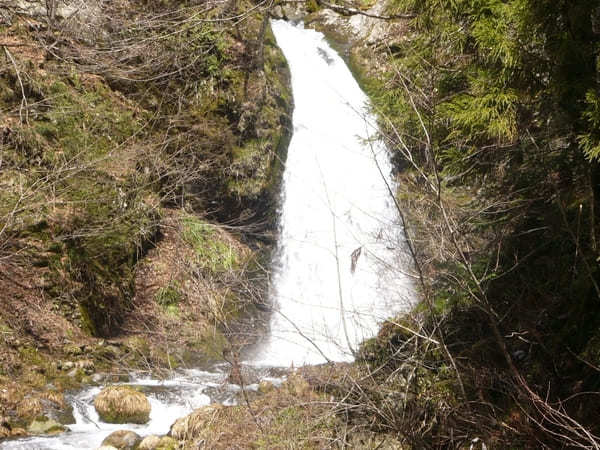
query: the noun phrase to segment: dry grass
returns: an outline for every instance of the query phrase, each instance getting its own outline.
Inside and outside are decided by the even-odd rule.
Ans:
[[[337,420],[329,402],[326,397],[315,392],[301,375],[291,374],[283,385],[255,398],[250,405],[227,407],[213,405],[198,409],[186,417],[178,420],[172,427],[170,434],[178,439],[186,449],[204,448],[219,449],[236,449],[259,448],[277,449],[290,448],[329,448],[337,446],[336,428]]]
[[[47,391],[43,393],[42,392],[41,397],[51,402],[58,407],[63,409],[67,406],[64,395],[62,392],[54,391]]]
[[[200,408],[188,415],[177,420],[172,426],[170,431],[170,435],[177,440],[188,441],[192,440],[195,438],[204,438],[209,431],[212,423],[219,419],[222,414],[223,406],[215,404]]]
[[[32,419],[38,416],[42,413],[43,409],[42,404],[39,398],[33,397],[29,397],[24,399],[18,404],[17,408],[17,412],[18,416],[24,419]]]
[[[106,422],[111,423],[134,423],[143,424],[148,422],[151,409],[151,405],[144,394],[128,386],[109,386],[100,392],[94,401],[94,405],[101,419]]]

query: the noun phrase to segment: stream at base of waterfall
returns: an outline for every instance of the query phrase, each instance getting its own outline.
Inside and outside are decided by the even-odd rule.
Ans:
[[[270,299],[272,310],[269,332],[244,356],[244,363],[265,379],[277,384],[283,380],[269,368],[284,368],[335,361],[351,361],[361,341],[375,335],[382,321],[409,307],[413,297],[410,279],[402,270],[410,267],[404,249],[402,231],[391,195],[395,190],[391,177],[391,163],[385,147],[375,138],[377,131],[374,117],[367,110],[367,99],[341,57],[330,47],[322,34],[294,23],[272,20],[273,33],[290,66],[294,99],[293,134],[289,147],[281,194],[279,238],[271,269]],[[70,431],[54,437],[35,437],[0,443],[0,449],[96,449],[108,434],[119,429],[130,429],[142,435],[167,433],[173,422],[198,407],[216,402],[228,405],[236,404],[240,387],[227,381],[228,364],[218,364],[206,370],[177,371],[168,381],[133,376],[131,383],[147,393],[152,408],[149,422],[144,425],[117,425],[100,422],[92,401],[102,388],[91,387],[67,397],[73,404],[76,423],[68,426]],[[245,389],[256,390],[258,384],[249,384]]]

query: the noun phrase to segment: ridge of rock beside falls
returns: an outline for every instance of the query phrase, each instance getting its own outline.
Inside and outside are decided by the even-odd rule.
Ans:
[[[5,59],[0,74],[0,439],[25,435],[30,424],[57,423],[52,432],[73,421],[64,393],[83,385],[127,381],[129,369],[168,370],[222,360],[223,352],[249,342],[229,339],[233,329],[260,329],[256,316],[263,307],[256,292],[265,287],[263,263],[269,256],[275,228],[278,189],[289,136],[292,101],[287,64],[274,40],[265,12],[248,2],[153,2],[121,0],[111,2],[70,0],[58,1],[5,1],[0,9],[0,43]],[[229,18],[244,14],[243,21],[234,25]]]
[[[308,26],[322,32],[336,44],[371,47],[392,42],[396,40],[405,38],[407,19],[383,20],[379,17],[387,17],[391,2],[385,1],[370,2],[369,6],[358,9],[351,7],[347,7],[349,11],[361,11],[354,13],[342,14],[326,7],[319,8],[314,10],[302,3],[287,5],[277,5],[272,12],[273,17],[289,20],[301,20]]]

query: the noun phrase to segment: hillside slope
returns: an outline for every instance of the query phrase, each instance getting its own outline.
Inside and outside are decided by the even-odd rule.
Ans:
[[[398,185],[397,197],[423,298],[411,316],[394,319],[383,327],[378,338],[364,345],[362,383],[349,383],[341,396],[354,406],[346,411],[360,424],[393,434],[414,448],[459,448],[483,442],[498,448],[598,448],[597,397],[600,384],[598,343],[600,286],[598,266],[599,133],[598,109],[600,90],[600,10],[594,2],[498,1],[396,1],[375,4],[334,2],[346,17],[332,15],[327,2],[318,2],[305,12],[307,22],[338,40],[348,40],[346,54],[380,118],[380,128],[396,162]],[[357,19],[356,10],[388,20]]]
[[[0,69],[0,306],[0,419],[6,426],[0,434],[26,426],[36,411],[27,410],[27,399],[42,396],[50,384],[59,392],[87,379],[83,369],[69,375],[61,367],[60,360],[93,362],[97,371],[128,367],[167,368],[220,356],[227,343],[227,328],[261,301],[260,283],[246,281],[262,277],[261,261],[268,255],[279,180],[287,143],[292,102],[287,65],[272,36],[264,9],[246,2],[152,2],[123,0],[115,2],[5,2],[0,12],[0,44],[3,54]]]

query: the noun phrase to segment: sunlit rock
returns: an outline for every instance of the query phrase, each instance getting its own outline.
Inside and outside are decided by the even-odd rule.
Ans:
[[[160,437],[155,435],[151,435],[144,438],[137,448],[137,450],[174,450],[178,448],[178,441],[171,437],[167,436]]]
[[[119,430],[112,433],[102,441],[102,447],[112,447],[119,450],[131,450],[135,449],[138,444],[141,440],[141,437],[136,433],[132,431],[126,430]]]
[[[37,419],[32,421],[27,430],[29,434],[35,435],[39,435],[50,434],[48,435],[58,434],[66,431],[66,427],[52,419],[39,420]]]
[[[155,435],[149,435],[142,440],[138,447],[138,450],[155,450],[158,446],[160,442],[160,437]]]

